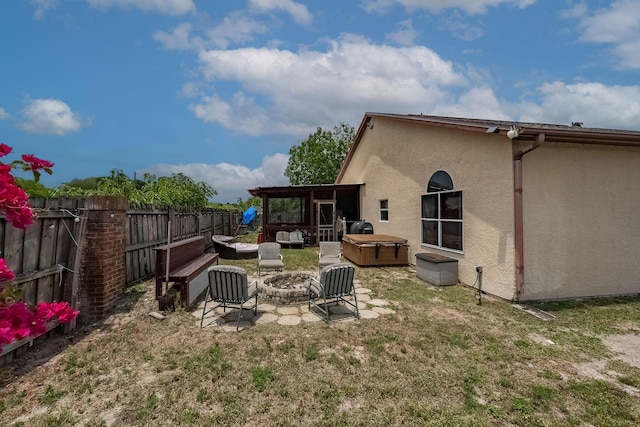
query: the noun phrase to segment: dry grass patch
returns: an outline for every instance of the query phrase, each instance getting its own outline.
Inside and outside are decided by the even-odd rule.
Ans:
[[[101,324],[78,331],[70,340],[64,336],[24,356],[3,372],[0,396],[0,425],[57,426],[199,426],[203,425],[344,426],[418,425],[423,426],[478,426],[509,425],[529,426],[636,425],[640,422],[640,400],[632,391],[640,382],[640,371],[610,349],[606,337],[636,333],[640,312],[640,299],[626,299],[613,302],[548,304],[541,307],[553,313],[557,320],[546,322],[512,308],[508,302],[483,297],[483,306],[477,306],[474,292],[459,286],[436,288],[419,281],[410,267],[357,269],[356,276],[374,297],[389,300],[396,313],[347,323],[304,322],[294,327],[274,323],[252,325],[241,332],[226,332],[216,327],[200,329],[196,317],[181,310],[158,322],[147,314],[157,308],[153,299],[153,283],[145,282],[123,300],[119,311]],[[285,263],[313,271],[317,256],[314,249],[285,250]],[[601,371],[618,373],[603,380],[587,377],[576,368],[579,363],[602,360]],[[250,270],[255,268],[255,260],[235,263]]]

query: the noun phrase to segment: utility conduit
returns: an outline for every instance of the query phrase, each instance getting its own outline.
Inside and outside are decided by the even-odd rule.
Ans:
[[[524,288],[524,241],[523,218],[523,193],[522,160],[524,155],[538,148],[544,144],[545,140],[545,133],[539,133],[533,145],[526,149],[521,149],[514,151],[513,158],[514,184],[514,235],[515,255],[516,277],[516,291],[515,300],[518,300]]]

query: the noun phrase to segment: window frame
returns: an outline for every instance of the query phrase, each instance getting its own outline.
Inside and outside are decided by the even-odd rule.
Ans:
[[[420,234],[421,246],[462,254],[464,253],[464,225],[463,194],[462,190],[452,189],[443,191],[427,192],[422,194],[420,206],[421,210],[420,215],[421,219],[420,224]],[[442,218],[442,195],[459,194],[459,218]],[[460,249],[443,246],[443,224],[460,224],[459,238],[460,240]],[[429,243],[425,242],[424,233],[426,223],[437,223],[437,244]],[[425,202],[429,196],[436,196],[436,202],[435,207],[436,213],[436,217],[431,217],[423,216],[425,213]]]
[[[383,199],[379,199],[379,222],[389,222],[389,201],[388,197]],[[382,204],[384,203],[382,202],[386,202],[386,207],[383,208]],[[387,214],[386,215],[386,219],[383,219],[383,213]]]

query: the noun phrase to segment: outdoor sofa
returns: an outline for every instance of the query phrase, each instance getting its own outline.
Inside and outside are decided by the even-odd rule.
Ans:
[[[219,255],[220,258],[225,259],[252,259],[258,257],[258,245],[256,244],[244,243],[236,242],[234,237],[221,235],[213,235],[212,238],[215,250]]]

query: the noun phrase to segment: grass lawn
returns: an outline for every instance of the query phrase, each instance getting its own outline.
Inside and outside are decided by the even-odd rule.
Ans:
[[[485,296],[479,306],[473,290],[459,286],[435,288],[417,279],[411,267],[356,268],[356,276],[374,297],[389,300],[395,313],[372,319],[332,323],[316,322],[285,326],[274,323],[253,325],[239,332],[227,332],[218,327],[198,328],[199,318],[181,309],[160,322],[147,314],[156,309],[152,280],[131,287],[112,315],[99,324],[79,328],[74,335],[51,340],[0,371],[0,426],[215,426],[220,425],[295,426],[640,426],[640,370],[637,357],[614,352],[615,345],[640,341],[640,297],[543,304],[538,307],[556,317],[546,322],[512,307],[509,303]],[[316,248],[283,249],[287,270],[317,270]],[[255,260],[223,263],[238,265],[255,274]]]

